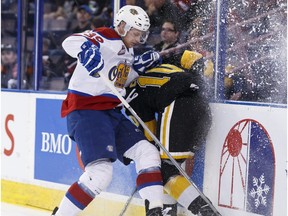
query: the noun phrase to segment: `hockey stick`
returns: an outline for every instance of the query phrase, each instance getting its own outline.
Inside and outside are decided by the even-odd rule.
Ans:
[[[128,199],[125,204],[120,214],[119,215],[119,216],[123,216],[127,209],[129,205],[137,191],[137,187],[135,185],[135,189],[134,187],[133,191]]]
[[[192,180],[187,174],[184,170],[176,161],[169,152],[161,143],[158,139],[150,130],[147,126],[133,109],[123,97],[112,84],[105,75],[98,73],[103,81],[118,98],[122,103],[130,112],[136,119],[151,137],[155,142],[165,153],[173,164],[179,171],[190,183],[198,192],[200,195],[211,208],[217,216],[221,216],[221,214],[220,214],[212,203],[203,193],[195,184]]]

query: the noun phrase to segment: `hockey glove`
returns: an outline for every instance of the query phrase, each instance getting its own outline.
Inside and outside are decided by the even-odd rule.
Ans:
[[[85,41],[81,46],[82,51],[78,54],[78,57],[81,64],[86,68],[89,73],[90,76],[95,76],[104,66],[104,60],[103,60],[100,52],[98,47],[90,42],[91,41]]]
[[[136,56],[134,60],[133,66],[134,70],[140,74],[142,74],[147,70],[157,66],[161,64],[162,62],[162,58],[159,53],[151,50],[149,51],[148,51],[139,56]]]

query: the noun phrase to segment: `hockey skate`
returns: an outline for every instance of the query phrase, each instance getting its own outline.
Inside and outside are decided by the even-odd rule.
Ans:
[[[177,204],[164,204],[163,207],[163,213],[165,213],[164,215],[166,214],[168,216],[177,216]]]
[[[58,211],[58,207],[55,207],[53,211],[51,216],[55,216],[57,211]]]
[[[197,213],[197,216],[220,216],[220,214],[216,214],[211,208],[208,204],[205,205],[200,208],[198,215]]]
[[[214,211],[208,203],[200,196],[198,196],[190,205],[188,208],[192,213],[198,216],[221,216],[221,214],[219,212],[215,213]]]
[[[147,211],[146,216],[163,216],[162,212],[162,208],[158,207],[156,208],[155,208],[148,210],[148,213]]]
[[[147,211],[146,216],[170,216],[169,212],[171,209],[172,208],[167,208],[163,210],[161,207],[158,207],[148,210],[148,213]]]
[[[168,206],[167,205],[165,209],[160,208],[162,207],[158,207],[150,209],[149,208],[149,201],[147,200],[145,200],[145,206],[146,216],[170,216],[169,212],[170,212],[171,209],[172,211],[172,207]]]

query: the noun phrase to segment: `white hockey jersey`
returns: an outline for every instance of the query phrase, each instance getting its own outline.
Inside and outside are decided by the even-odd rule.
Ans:
[[[127,80],[132,81],[136,73],[132,68],[132,64],[134,60],[133,48],[128,49],[123,42],[121,38],[113,28],[102,27],[94,30],[88,31],[78,34],[74,34],[65,39],[62,44],[65,51],[72,57],[77,58],[77,56],[81,50],[81,46],[85,41],[89,40],[98,47],[104,61],[104,67],[99,73],[107,77],[114,85],[117,90],[124,96],[125,94],[125,88],[128,84]],[[100,77],[97,78],[90,76],[86,68],[78,61],[77,65],[69,83],[67,96],[62,105],[61,116],[63,117],[74,110],[88,109],[91,110],[105,110],[114,108],[121,102],[105,84]]]

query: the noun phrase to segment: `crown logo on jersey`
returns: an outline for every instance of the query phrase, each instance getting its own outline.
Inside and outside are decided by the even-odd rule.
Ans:
[[[120,51],[119,50],[118,55],[124,55],[125,53],[125,46],[123,44],[122,47]]]

